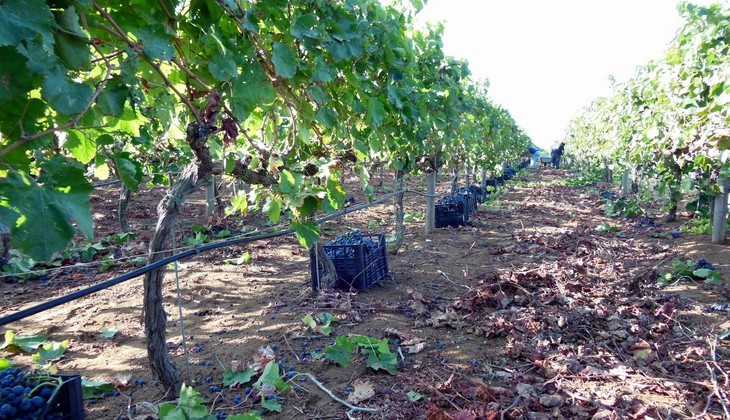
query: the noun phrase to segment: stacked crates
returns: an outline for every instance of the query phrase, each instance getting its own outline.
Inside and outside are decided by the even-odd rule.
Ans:
[[[383,279],[388,273],[387,256],[385,238],[383,234],[366,234],[359,231],[355,231],[339,236],[333,241],[323,246],[325,253],[334,264],[338,277],[334,288],[348,290],[352,289],[359,290],[364,290]],[[312,281],[312,288],[315,290],[319,289],[319,279],[325,267],[317,259],[313,250],[310,254],[310,262]]]
[[[436,203],[435,224],[437,228],[449,226],[455,227],[464,226],[468,223],[470,213],[476,210],[479,203],[483,203],[488,195],[487,189],[477,185],[470,185],[472,186],[459,188],[455,194],[442,198]]]

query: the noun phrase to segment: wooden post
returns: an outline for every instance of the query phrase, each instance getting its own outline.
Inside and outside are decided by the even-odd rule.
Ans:
[[[206,187],[206,216],[209,217],[213,215],[215,211],[216,207],[216,182],[215,175],[210,175]]]
[[[629,169],[625,169],[622,174],[622,195],[627,196],[631,193],[631,182],[630,171]]]
[[[724,179],[720,181],[721,187],[721,192],[714,198],[714,205],[712,235],[712,242],[720,244],[725,242],[727,227],[728,198],[730,191],[730,180]]]
[[[394,196],[395,226],[395,241],[390,249],[390,253],[395,255],[403,245],[405,233],[404,218],[404,214],[403,193]],[[402,168],[395,171],[395,180],[394,184],[395,191],[402,191],[404,188],[404,172]]]
[[[425,234],[431,234],[435,229],[435,195],[438,173],[438,169],[434,168],[433,172],[428,174],[427,187],[425,218]]]

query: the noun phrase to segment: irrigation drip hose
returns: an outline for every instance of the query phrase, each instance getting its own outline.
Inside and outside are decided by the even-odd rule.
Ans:
[[[290,228],[282,230],[254,236],[242,236],[231,238],[218,242],[199,246],[165,258],[115,278],[107,280],[86,288],[23,310],[4,316],[0,318],[0,326],[8,324],[31,316],[52,308],[72,301],[131,279],[138,277],[158,268],[182,259],[219,248],[292,234],[296,231]],[[410,191],[406,189],[388,194],[369,203],[344,208],[344,209],[316,220],[319,223],[331,220],[349,213],[361,210],[381,203],[393,197]]]

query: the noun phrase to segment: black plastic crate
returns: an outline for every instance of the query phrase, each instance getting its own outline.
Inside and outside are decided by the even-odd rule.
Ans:
[[[334,264],[338,277],[334,288],[349,290],[349,289],[364,290],[383,279],[388,274],[387,253],[384,234],[367,234],[354,232],[339,237],[334,241],[323,246],[325,252]],[[311,251],[310,256],[310,263],[313,289],[318,289],[320,275],[324,265],[316,263],[315,256]]]
[[[435,207],[435,227],[440,228],[450,226],[454,227],[465,226],[468,221],[468,213],[464,211],[464,206],[457,206],[445,204],[437,204]]]
[[[49,400],[46,407],[41,415],[40,419],[53,418],[67,420],[85,420],[82,389],[82,381],[80,375],[57,375],[61,378],[62,383],[54,394]]]
[[[482,203],[486,200],[487,194],[486,188],[482,188],[481,186],[477,185],[472,185],[468,187],[468,189],[475,197],[478,203]]]
[[[457,192],[457,195],[461,197],[465,203],[466,213],[470,213],[476,210],[477,206],[477,199],[475,195],[470,191],[466,188],[461,187]]]

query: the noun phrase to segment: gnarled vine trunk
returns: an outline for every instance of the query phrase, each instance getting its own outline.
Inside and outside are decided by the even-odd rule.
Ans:
[[[395,255],[403,245],[405,233],[404,218],[404,214],[403,193],[394,196],[395,224],[395,240],[390,251]],[[404,187],[404,172],[401,168],[395,171],[395,179],[394,184],[395,191],[403,191]]]
[[[187,197],[204,185],[212,171],[213,167],[208,147],[205,143],[206,138],[199,136],[199,126],[191,123],[187,131],[187,140],[196,155],[196,161],[186,166],[181,175],[170,188],[169,192],[158,205],[158,219],[155,232],[150,242],[148,257],[149,265],[166,257],[165,249],[182,206]],[[147,343],[148,360],[153,374],[173,398],[178,396],[181,385],[177,369],[167,352],[166,341],[166,315],[164,310],[162,293],[165,270],[164,266],[146,273],[144,283],[144,296],[143,300],[145,332]]]

